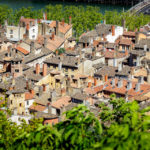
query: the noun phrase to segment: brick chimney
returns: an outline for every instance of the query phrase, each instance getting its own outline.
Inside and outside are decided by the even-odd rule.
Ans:
[[[88,82],[88,88],[91,88],[92,84],[91,82]]]
[[[97,80],[98,79],[94,78],[94,86],[97,86]]]
[[[34,97],[34,90],[32,89],[31,88],[30,92]]]
[[[111,28],[112,32],[112,36],[115,36],[115,25],[112,25]]]
[[[46,86],[47,85],[43,84],[43,92],[46,92]]]
[[[26,89],[29,89],[29,83],[30,82],[26,81]]]
[[[72,21],[72,17],[70,15],[69,17],[69,25],[71,25]]]
[[[53,33],[52,32],[51,40],[54,40],[55,38],[55,34]]]
[[[43,76],[46,76],[47,74],[47,64],[43,64]]]
[[[37,75],[40,74],[40,64],[38,62],[36,65],[36,73]]]
[[[65,24],[65,22],[63,17],[61,24],[62,24],[63,27]]]
[[[105,75],[105,82],[109,81],[108,80],[108,75]]]

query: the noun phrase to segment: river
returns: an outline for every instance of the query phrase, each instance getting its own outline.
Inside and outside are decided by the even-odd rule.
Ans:
[[[88,3],[84,2],[86,3],[77,2],[79,3],[75,2],[67,2],[52,0],[0,0],[0,5],[7,5],[13,9],[13,10],[18,9],[22,7],[28,7],[30,6],[34,8],[32,9],[40,9],[45,7],[46,5],[51,4],[51,5],[62,4],[63,6],[70,5],[74,5],[78,6],[80,5],[85,6],[85,7],[90,5],[91,6],[95,6],[99,7],[101,12],[103,13],[107,10],[117,10],[119,12],[123,10],[127,10],[131,7],[129,6],[114,5],[106,4],[98,4]]]

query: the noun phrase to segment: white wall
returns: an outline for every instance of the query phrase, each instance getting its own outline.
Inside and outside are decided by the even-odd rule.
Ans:
[[[121,35],[123,35],[123,27],[117,26],[115,28],[115,34],[116,35],[112,36],[112,32],[109,33],[106,37],[107,41],[111,43],[114,43],[117,38]]]
[[[29,32],[29,39],[34,40],[36,40],[38,35],[38,24],[37,24],[34,26],[30,27]]]
[[[32,100],[26,100],[25,103],[25,113],[28,114],[29,114],[29,112],[28,108],[33,104],[35,99],[30,99]],[[27,104],[28,103],[30,104]]]
[[[26,29],[24,27],[14,26],[7,26],[6,29],[6,37],[10,40],[14,41],[18,41],[22,39],[23,39],[23,35],[25,34]],[[11,34],[11,29],[13,31]],[[12,36],[14,37],[11,37]]]

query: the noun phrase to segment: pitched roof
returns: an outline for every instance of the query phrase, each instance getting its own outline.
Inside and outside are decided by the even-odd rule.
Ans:
[[[62,44],[63,46],[63,44],[65,40],[64,38],[60,37],[55,35],[54,38],[54,40],[51,39],[51,36],[47,35],[48,36],[44,36],[47,38],[47,43],[46,48],[52,51],[54,51],[60,47]],[[43,36],[38,36],[37,41],[39,44],[43,45],[44,43],[44,37]]]
[[[29,107],[30,110],[39,111],[43,111],[47,108],[45,106],[36,104],[34,106],[34,104]]]
[[[57,23],[60,24],[58,26],[58,30],[63,33],[66,34],[69,30],[70,29],[72,28],[72,25],[70,25],[66,23],[65,22],[63,26],[62,22]],[[53,21],[48,25],[52,28],[56,27],[56,21]]]
[[[135,85],[136,87],[137,82],[131,81],[132,85],[132,88],[129,90],[127,90],[127,84],[128,80],[121,80],[123,81],[123,85],[122,87],[118,87],[118,79],[115,79],[115,86],[112,86],[111,83],[112,79],[110,79],[104,86],[104,88],[105,86],[104,91],[108,91],[112,93],[116,93],[124,95],[126,94],[126,91],[130,97],[132,97],[142,95],[147,93],[150,92],[150,84],[147,84],[143,83],[145,84],[140,84],[140,90],[138,91],[135,90]]]
[[[135,32],[131,31],[125,31],[123,34],[123,36],[131,36],[135,37]]]
[[[29,51],[28,51],[23,48],[18,46],[16,49],[22,53],[26,55],[29,54]]]
[[[58,100],[52,103],[52,107],[54,107],[58,109],[62,109],[61,108],[70,104],[71,98],[70,96],[65,96],[58,99]]]
[[[128,45],[129,46],[133,44],[133,42],[129,39],[123,39],[121,38],[119,42],[120,45]]]
[[[75,94],[71,96],[71,98],[80,100],[84,101],[82,100],[87,100],[88,96],[87,94],[79,92],[75,93]]]
[[[105,66],[103,67],[94,74],[96,76],[100,76],[107,75],[111,77],[114,77],[118,68],[116,67],[109,66]]]
[[[105,58],[111,59],[116,58],[121,58],[126,57],[126,54],[124,53],[113,51],[106,50],[104,53]],[[116,53],[116,54],[115,55],[115,53]]]

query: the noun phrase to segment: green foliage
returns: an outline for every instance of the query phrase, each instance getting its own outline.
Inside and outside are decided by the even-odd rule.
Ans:
[[[73,29],[74,36],[78,37],[85,31],[94,29],[96,24],[100,23],[101,21],[105,19],[107,24],[112,24],[121,25],[122,19],[126,19],[126,26],[127,26],[129,30],[134,30],[137,28],[139,29],[140,26],[147,24],[150,20],[150,16],[148,15],[142,15],[144,14],[136,15],[131,14],[128,12],[106,11],[104,15],[101,13],[98,7],[89,6],[85,7],[81,6],[75,6],[71,5],[63,7],[62,5],[58,5],[52,6],[54,5],[48,5],[43,9],[37,10],[33,10],[31,7],[25,8],[24,7],[14,11],[6,6],[1,5],[0,8],[0,24],[4,24],[4,20],[8,19],[8,22],[11,24],[17,25],[21,16],[23,16],[27,18],[39,18],[39,19],[43,17],[43,11],[47,12],[47,18],[50,20],[57,20],[61,21],[63,17],[65,20],[65,22],[69,22],[69,16],[73,17],[72,18]]]
[[[55,55],[57,50],[58,54],[59,55],[65,53],[65,49],[64,48],[60,48],[56,50],[55,51]]]
[[[48,126],[50,125],[43,126],[39,120],[32,120],[31,124],[28,125],[24,122],[19,126],[9,121],[4,113],[0,112],[0,149],[18,149],[16,150],[25,149],[46,149],[53,149],[57,150],[61,149],[64,150],[69,149],[73,150],[84,149],[88,150],[99,149],[114,150],[112,149],[121,150],[135,150],[139,149],[144,150],[148,150],[150,146],[149,142],[150,134],[150,117],[144,113],[150,110],[149,107],[143,110],[139,109],[139,105],[135,101],[126,103],[123,98],[116,98],[115,95],[112,95],[110,103],[111,107],[106,106],[103,102],[99,107],[101,108],[100,115],[100,120],[94,116],[86,106],[80,105],[67,112],[64,113],[65,120],[53,126]]]

